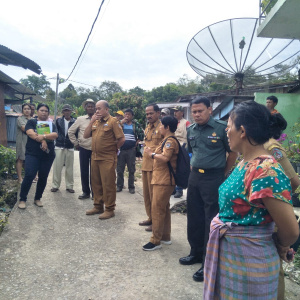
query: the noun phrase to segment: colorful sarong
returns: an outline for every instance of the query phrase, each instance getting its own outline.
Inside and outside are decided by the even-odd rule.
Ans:
[[[203,299],[208,300],[219,299],[244,300],[262,300],[277,299],[278,278],[279,274],[280,262],[276,247],[272,239],[272,235],[274,228],[274,223],[257,226],[238,226],[234,223],[224,223],[216,216],[211,223],[210,236],[207,248],[204,271],[204,290]]]

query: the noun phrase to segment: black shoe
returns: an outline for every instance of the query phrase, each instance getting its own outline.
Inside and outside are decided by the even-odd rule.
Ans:
[[[81,200],[90,198],[90,195],[85,193],[84,193],[78,197],[78,199],[82,199]]]
[[[122,187],[117,187],[116,192],[121,192],[122,191]]]
[[[135,194],[135,188],[129,188],[129,193],[131,194]]]
[[[202,257],[189,255],[190,256],[183,257],[179,259],[179,263],[183,265],[192,265],[198,263],[202,263]]]
[[[174,198],[181,198],[183,195],[183,191],[176,191],[175,196],[174,194]]]
[[[193,275],[193,279],[198,282],[203,282],[204,280],[204,268],[203,266]]]
[[[151,251],[156,250],[162,248],[161,244],[157,245],[154,244],[150,242],[148,243],[147,244],[143,246],[143,250],[147,251]]]

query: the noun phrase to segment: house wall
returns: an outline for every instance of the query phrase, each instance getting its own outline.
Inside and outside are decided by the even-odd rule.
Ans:
[[[267,93],[255,93],[255,101],[261,104],[265,105],[266,103],[266,98],[269,96],[273,95],[277,97],[278,99],[278,103],[276,107],[276,108],[283,116],[286,120],[288,124],[288,126],[286,130],[285,131],[288,135],[292,135],[291,128],[296,122],[300,121],[300,94],[295,94]]]

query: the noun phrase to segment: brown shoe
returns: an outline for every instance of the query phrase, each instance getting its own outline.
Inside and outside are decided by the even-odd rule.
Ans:
[[[114,211],[105,211],[99,216],[99,220],[100,219],[102,220],[111,218],[115,216]]]
[[[18,207],[18,208],[23,209],[27,208],[26,207],[26,202],[24,201],[20,201]]]
[[[86,211],[86,215],[92,215],[99,214],[103,213],[103,209],[98,208],[94,207],[91,209]]]
[[[35,200],[34,203],[36,205],[39,207],[43,207],[43,205],[41,201],[39,200]]]
[[[152,231],[152,225],[151,225],[147,227],[146,226],[145,231],[153,232]]]
[[[138,223],[140,224],[138,225],[143,226],[147,226],[152,225],[152,221],[150,220],[146,220]]]

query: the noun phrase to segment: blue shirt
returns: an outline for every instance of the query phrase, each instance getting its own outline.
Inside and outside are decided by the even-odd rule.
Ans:
[[[133,129],[133,124],[129,125],[125,123],[123,125],[123,130],[125,137],[125,142],[121,148],[121,150],[127,150],[132,148],[135,147],[136,143],[136,141]]]

